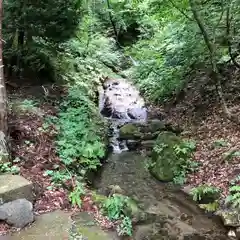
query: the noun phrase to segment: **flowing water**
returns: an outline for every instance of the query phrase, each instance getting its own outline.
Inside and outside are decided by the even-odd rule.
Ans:
[[[149,219],[134,226],[134,240],[227,240],[226,232],[222,225],[214,219],[207,217],[197,206],[191,199],[177,188],[167,184],[160,183],[152,177],[146,167],[145,157],[138,152],[129,151],[125,142],[119,140],[119,128],[124,124],[130,122],[145,122],[147,119],[147,111],[144,105],[144,101],[140,96],[136,88],[124,80],[117,79],[105,82],[100,92],[100,100],[99,107],[102,114],[110,123],[110,144],[112,148],[112,152],[107,160],[95,182],[95,185],[100,193],[105,193],[109,185],[117,185],[124,190],[125,194],[136,200],[141,208],[146,212],[157,217]],[[36,221],[32,226],[5,238],[11,240],[64,239],[69,239],[69,230],[73,224],[70,222],[70,215],[61,211],[50,213],[37,217]],[[82,212],[78,217],[77,221],[80,231],[86,238],[73,238],[75,239],[98,240],[115,240],[120,239],[112,232],[106,232],[94,225],[88,225],[93,219],[86,213]]]
[[[168,236],[160,239],[217,239],[226,239],[225,230],[219,221],[206,216],[204,212],[182,191],[172,185],[160,183],[152,177],[146,167],[145,158],[139,152],[127,151],[126,143],[119,140],[119,128],[125,123],[137,121],[146,121],[147,117],[147,113],[144,102],[136,88],[124,80],[108,80],[104,84],[100,98],[100,110],[102,115],[109,120],[111,126],[110,141],[113,150],[102,170],[100,176],[95,180],[95,185],[100,193],[105,194],[109,185],[117,185],[124,190],[125,194],[137,200],[139,204],[145,211],[163,214],[172,220],[170,228],[172,229],[178,225],[178,230],[187,232],[189,231],[206,234],[208,233],[208,238],[202,238],[200,236],[185,238],[171,238]],[[134,239],[138,240],[143,239],[152,239],[160,240],[159,235],[155,238],[150,237],[151,234],[147,236],[149,238],[140,237],[137,232]]]

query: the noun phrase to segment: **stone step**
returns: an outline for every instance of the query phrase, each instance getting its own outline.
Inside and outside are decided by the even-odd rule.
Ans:
[[[1,175],[0,176],[0,204],[6,203],[12,201],[19,199],[24,199],[24,198],[31,202],[33,202],[33,195],[32,188],[33,186],[31,182],[21,176],[17,175],[5,174]]]
[[[9,240],[70,240],[78,240],[76,239],[83,240],[119,240],[119,239],[114,232],[102,230],[96,223],[92,215],[90,215],[86,212],[77,213],[75,216],[71,216],[71,212],[66,212],[59,210],[49,213],[44,214],[36,217],[36,221],[29,227],[11,235],[7,236]]]

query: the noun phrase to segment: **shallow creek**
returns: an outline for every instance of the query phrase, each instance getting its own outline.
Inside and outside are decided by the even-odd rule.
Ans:
[[[144,210],[151,213],[162,215],[168,218],[169,228],[165,236],[163,231],[159,230],[163,225],[157,227],[158,221],[156,220],[148,222],[148,227],[141,226],[136,228],[134,239],[140,240],[145,239],[159,240],[162,239],[217,239],[227,239],[226,232],[221,223],[217,220],[209,217],[182,191],[173,185],[161,183],[152,177],[146,167],[145,158],[138,152],[127,150],[126,143],[118,140],[118,136],[119,127],[128,122],[137,121],[146,121],[147,117],[147,113],[144,102],[136,88],[124,80],[109,80],[104,83],[102,91],[100,95],[100,102],[99,106],[102,115],[109,120],[111,126],[110,133],[110,143],[113,150],[95,183],[95,185],[100,193],[106,193],[108,185],[117,185],[124,190],[125,194],[135,199]],[[176,230],[177,237],[170,237],[169,232]],[[192,234],[194,232],[201,233],[201,236]],[[153,231],[148,229],[150,228],[155,230]]]
[[[128,122],[141,121],[145,122],[147,119],[147,111],[137,89],[129,83],[123,80],[108,80],[103,84],[103,88],[100,92],[100,98],[99,107],[102,115],[109,121],[110,125],[109,134],[110,144],[112,151],[101,171],[97,177],[94,184],[98,192],[105,194],[109,185],[117,185],[124,190],[125,194],[135,200],[144,213],[147,213],[149,217],[137,222],[134,226],[134,233],[133,240],[227,240],[226,231],[220,222],[216,219],[208,217],[186,194],[176,187],[172,185],[160,183],[152,177],[146,167],[146,161],[144,156],[139,152],[128,150],[127,145],[125,141],[119,141],[119,127]],[[105,231],[98,226],[89,224],[94,221],[91,216],[84,212],[80,213],[75,220],[70,218],[70,214],[62,211],[45,214],[37,217],[36,221],[32,226],[10,236],[2,237],[2,239],[17,240],[60,239],[111,240],[120,240],[114,232]],[[72,228],[74,232],[81,232],[85,237],[69,238],[69,231]],[[72,220],[77,224],[74,231]]]

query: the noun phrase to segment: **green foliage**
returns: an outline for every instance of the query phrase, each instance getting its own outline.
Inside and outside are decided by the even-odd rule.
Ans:
[[[20,168],[15,165],[14,165],[10,162],[3,162],[5,163],[1,163],[0,166],[0,173],[5,173],[18,174],[20,172]]]
[[[235,179],[231,181],[231,185],[229,189],[229,194],[226,199],[226,203],[232,204],[231,205],[235,208],[240,208],[240,184],[239,186],[240,180],[240,175],[235,178]]]
[[[44,176],[50,176],[51,178],[52,183],[57,186],[63,185],[61,184],[65,182],[66,182],[66,181],[71,179],[72,177],[67,171],[61,170],[47,170],[44,172]]]
[[[201,208],[207,211],[208,212],[213,212],[217,211],[219,207],[219,203],[218,201],[214,201],[214,202],[206,204],[199,204],[200,208]]]
[[[81,198],[85,193],[85,188],[83,183],[79,182],[78,181],[74,189],[69,195],[69,199],[73,206],[76,206],[81,207],[82,202]]]
[[[225,147],[229,145],[229,144],[226,140],[222,139],[217,139],[219,140],[214,141],[213,146],[217,148],[221,147]]]
[[[25,112],[31,113],[35,113],[39,112],[38,105],[38,103],[34,100],[29,99],[25,99],[22,101],[12,101],[10,102],[8,107],[11,112],[18,113],[27,113]]]
[[[102,207],[105,213],[111,221],[112,220],[120,220],[121,218],[121,222],[117,227],[117,231],[120,236],[125,235],[132,236],[132,222],[129,216],[126,215],[126,209],[130,203],[129,202],[129,198],[125,196],[117,194],[114,194],[110,197],[109,197],[103,202]]]
[[[107,198],[103,205],[103,208],[106,213],[107,216],[112,220],[116,220],[120,218],[123,214],[124,209],[126,205],[127,201],[126,197],[125,197],[121,195],[117,195],[113,194],[114,195],[108,198]]]
[[[22,72],[30,69],[35,72],[39,73],[42,71],[50,71],[52,67],[49,63],[49,51],[55,51],[57,47],[57,43],[65,41],[74,35],[75,31],[78,26],[81,19],[81,0],[59,0],[47,1],[43,0],[38,2],[34,1],[21,1],[7,0],[4,1],[3,30],[4,39],[6,42],[4,46],[4,55],[8,67],[17,72],[21,71]]]
[[[214,197],[214,196],[219,194],[220,193],[220,189],[216,187],[207,185],[200,185],[200,186],[193,188],[190,193],[192,196],[194,201],[195,201],[199,202],[205,198],[209,198],[209,195]]]
[[[85,91],[83,87],[74,87],[69,89],[69,93],[67,99],[61,103],[61,110],[59,114],[59,118],[58,123],[60,133],[58,137],[57,146],[58,151],[62,162],[67,166],[71,165],[78,166],[78,168],[83,168],[88,170],[92,169],[96,170],[96,169],[100,164],[100,159],[105,155],[105,151],[104,136],[102,133],[104,133],[103,124],[100,120],[98,113],[94,104],[91,100],[86,94],[86,89]]]
[[[188,173],[195,170],[198,166],[198,163],[192,160],[192,155],[195,148],[195,143],[191,141],[185,141],[171,132],[163,132],[159,134],[154,147],[152,154],[152,162],[149,169],[154,176],[161,181],[173,181],[177,184],[181,184],[185,183],[187,174]]]
[[[183,143],[174,147],[174,150],[177,156],[180,160],[179,163],[174,171],[174,176],[175,174],[173,181],[174,183],[182,185],[183,184],[186,182],[187,173],[195,171],[198,167],[198,163],[194,161],[192,161],[191,157],[196,148],[196,146],[195,142],[191,141],[184,141]]]
[[[229,161],[233,160],[234,157],[240,157],[240,151],[236,149],[232,149],[234,150],[229,150],[231,151],[226,152],[223,154],[225,161]]]
[[[132,227],[132,223],[131,219],[127,216],[125,216],[122,220],[120,224],[120,225],[117,226],[117,232],[119,236],[128,235],[128,236],[132,236],[133,229]]]

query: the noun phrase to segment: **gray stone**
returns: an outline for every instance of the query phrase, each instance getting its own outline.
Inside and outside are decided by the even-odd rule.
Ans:
[[[140,108],[136,107],[137,108],[129,108],[127,111],[128,116],[132,119],[139,119],[146,120],[147,116],[147,111],[145,107]]]
[[[57,211],[44,214],[40,215],[41,216],[36,216],[36,221],[28,228],[26,228],[19,232],[14,233],[12,236],[9,236],[9,240],[64,240],[69,239],[69,231],[71,227],[71,221],[70,217],[71,213],[58,210]]]
[[[25,227],[28,224],[34,221],[33,208],[32,203],[25,199],[17,199],[17,200],[10,202],[4,204],[0,206],[0,220],[2,220],[6,221],[9,225],[13,225],[14,227],[21,228]]]
[[[17,175],[3,174],[5,175],[0,175],[0,199],[2,203],[6,203],[17,199],[24,198],[31,202],[33,201],[32,187],[32,183],[21,176]]]
[[[140,146],[140,142],[136,140],[127,140],[126,144],[129,150],[135,150]]]
[[[146,149],[150,149],[148,150],[152,149],[155,143],[155,140],[146,140],[141,142],[141,146]]]
[[[239,211],[235,210],[220,210],[215,213],[216,215],[221,217],[222,220],[224,225],[230,227],[240,227],[240,215]]]
[[[93,240],[119,240],[119,238],[116,233],[108,231],[104,231],[100,226],[98,226],[93,217],[93,216],[86,212],[81,212],[72,217],[73,221],[73,225],[71,231],[71,235],[72,239]]]

